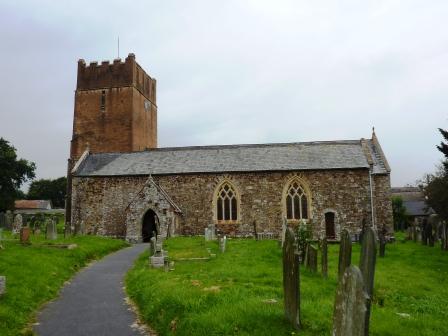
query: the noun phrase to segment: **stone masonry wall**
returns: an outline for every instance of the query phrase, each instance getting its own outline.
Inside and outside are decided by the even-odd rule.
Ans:
[[[375,211],[375,215],[376,225],[379,229],[385,226],[389,232],[393,232],[392,208],[390,186],[390,175],[375,175],[373,181],[374,179],[374,189]]]
[[[363,217],[370,225],[370,200],[369,179],[368,170],[335,170],[331,171],[281,172],[217,174],[197,174],[153,176],[154,180],[162,187],[183,212],[176,234],[203,234],[204,228],[214,222],[213,199],[216,188],[225,179],[231,181],[241,198],[239,223],[233,224],[219,224],[218,228],[231,235],[247,235],[252,233],[252,226],[255,219],[259,231],[280,232],[282,217],[285,216],[284,204],[282,200],[284,188],[293,176],[298,175],[308,185],[311,195],[311,224],[315,237],[325,231],[324,214],[327,210],[335,212],[337,234],[345,227],[355,233],[360,230]],[[87,232],[111,236],[124,237],[126,233],[126,220],[125,209],[142,189],[148,177],[73,177],[73,211],[72,218],[74,226],[79,226],[82,221]],[[377,222],[392,223],[388,196],[390,185],[389,176],[376,176],[375,181],[376,212]]]

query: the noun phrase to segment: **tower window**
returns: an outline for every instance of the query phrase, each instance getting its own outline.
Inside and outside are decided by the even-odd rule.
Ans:
[[[106,96],[106,91],[104,90],[102,90],[101,101],[101,111],[104,111],[105,110]]]

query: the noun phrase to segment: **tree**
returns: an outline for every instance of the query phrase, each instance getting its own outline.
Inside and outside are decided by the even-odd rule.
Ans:
[[[439,128],[439,131],[442,135],[447,143],[445,143],[442,141],[438,147],[437,145],[438,150],[442,152],[443,153],[445,157],[445,161],[443,163],[445,170],[445,174],[448,174],[448,131]]]
[[[441,167],[436,174],[429,174],[425,176],[421,184],[421,187],[425,196],[426,204],[430,207],[444,220],[448,220],[448,175],[446,171]]]
[[[8,141],[0,137],[0,211],[4,211],[9,209],[13,209],[15,200],[20,196],[20,186],[25,182],[34,178],[35,176],[35,163],[22,159],[17,159],[16,149],[10,145]]]
[[[392,199],[393,220],[394,224],[394,230],[402,230],[406,228],[409,220],[408,216],[406,213],[406,208],[403,204],[403,201],[401,196],[393,196]]]
[[[64,208],[65,204],[66,191],[67,185],[67,181],[66,177],[61,177],[53,180],[49,179],[40,179],[32,182],[29,189],[27,197],[28,199],[51,200],[54,207],[59,208]]]

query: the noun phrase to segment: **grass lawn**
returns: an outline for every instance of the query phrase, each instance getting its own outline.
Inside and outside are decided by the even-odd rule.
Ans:
[[[276,241],[228,240],[226,253],[219,254],[217,242],[205,242],[202,237],[185,238],[167,239],[165,246],[171,258],[202,256],[207,247],[218,256],[210,261],[175,261],[175,271],[168,272],[148,267],[148,251],[141,256],[127,276],[127,292],[137,304],[144,320],[161,335],[293,335],[294,331],[283,318],[283,305],[281,251]],[[410,242],[398,242],[387,246],[386,257],[377,259],[377,269],[375,277],[375,291],[371,322],[371,335],[448,335],[448,253],[441,251],[439,246],[433,248]],[[330,335],[336,286],[338,245],[329,245],[329,280],[323,280],[319,274],[312,274],[303,268],[301,273],[302,317],[303,329],[299,335]],[[358,265],[359,255],[359,244],[353,246],[353,262]],[[270,299],[274,299],[273,303],[268,303]]]
[[[56,240],[51,243],[74,243],[79,246],[72,250],[40,246],[50,242],[45,240],[43,236],[31,236],[32,246],[23,246],[16,240],[3,241],[4,250],[0,250],[0,275],[6,275],[7,289],[6,294],[0,298],[0,335],[4,336],[9,335],[32,334],[29,327],[37,311],[43,303],[56,297],[61,286],[74,275],[74,273],[87,264],[90,260],[97,259],[111,252],[127,246],[124,241],[93,236],[81,236]],[[6,239],[11,238],[10,234],[6,233]]]

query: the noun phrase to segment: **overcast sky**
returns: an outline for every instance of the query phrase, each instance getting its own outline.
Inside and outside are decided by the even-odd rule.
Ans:
[[[175,146],[331,140],[370,138],[373,125],[392,168],[392,186],[398,186],[414,182],[427,172],[432,172],[442,157],[435,147],[442,139],[436,128],[448,128],[448,1],[379,0],[371,1],[282,1],[278,0],[174,1],[6,1],[0,0],[0,134],[17,148],[19,156],[37,163],[37,178],[55,178],[65,175],[71,137],[77,60],[96,61],[111,60],[117,57],[117,37],[120,36],[120,57],[135,52],[138,63],[158,81],[158,123],[159,147]]]

